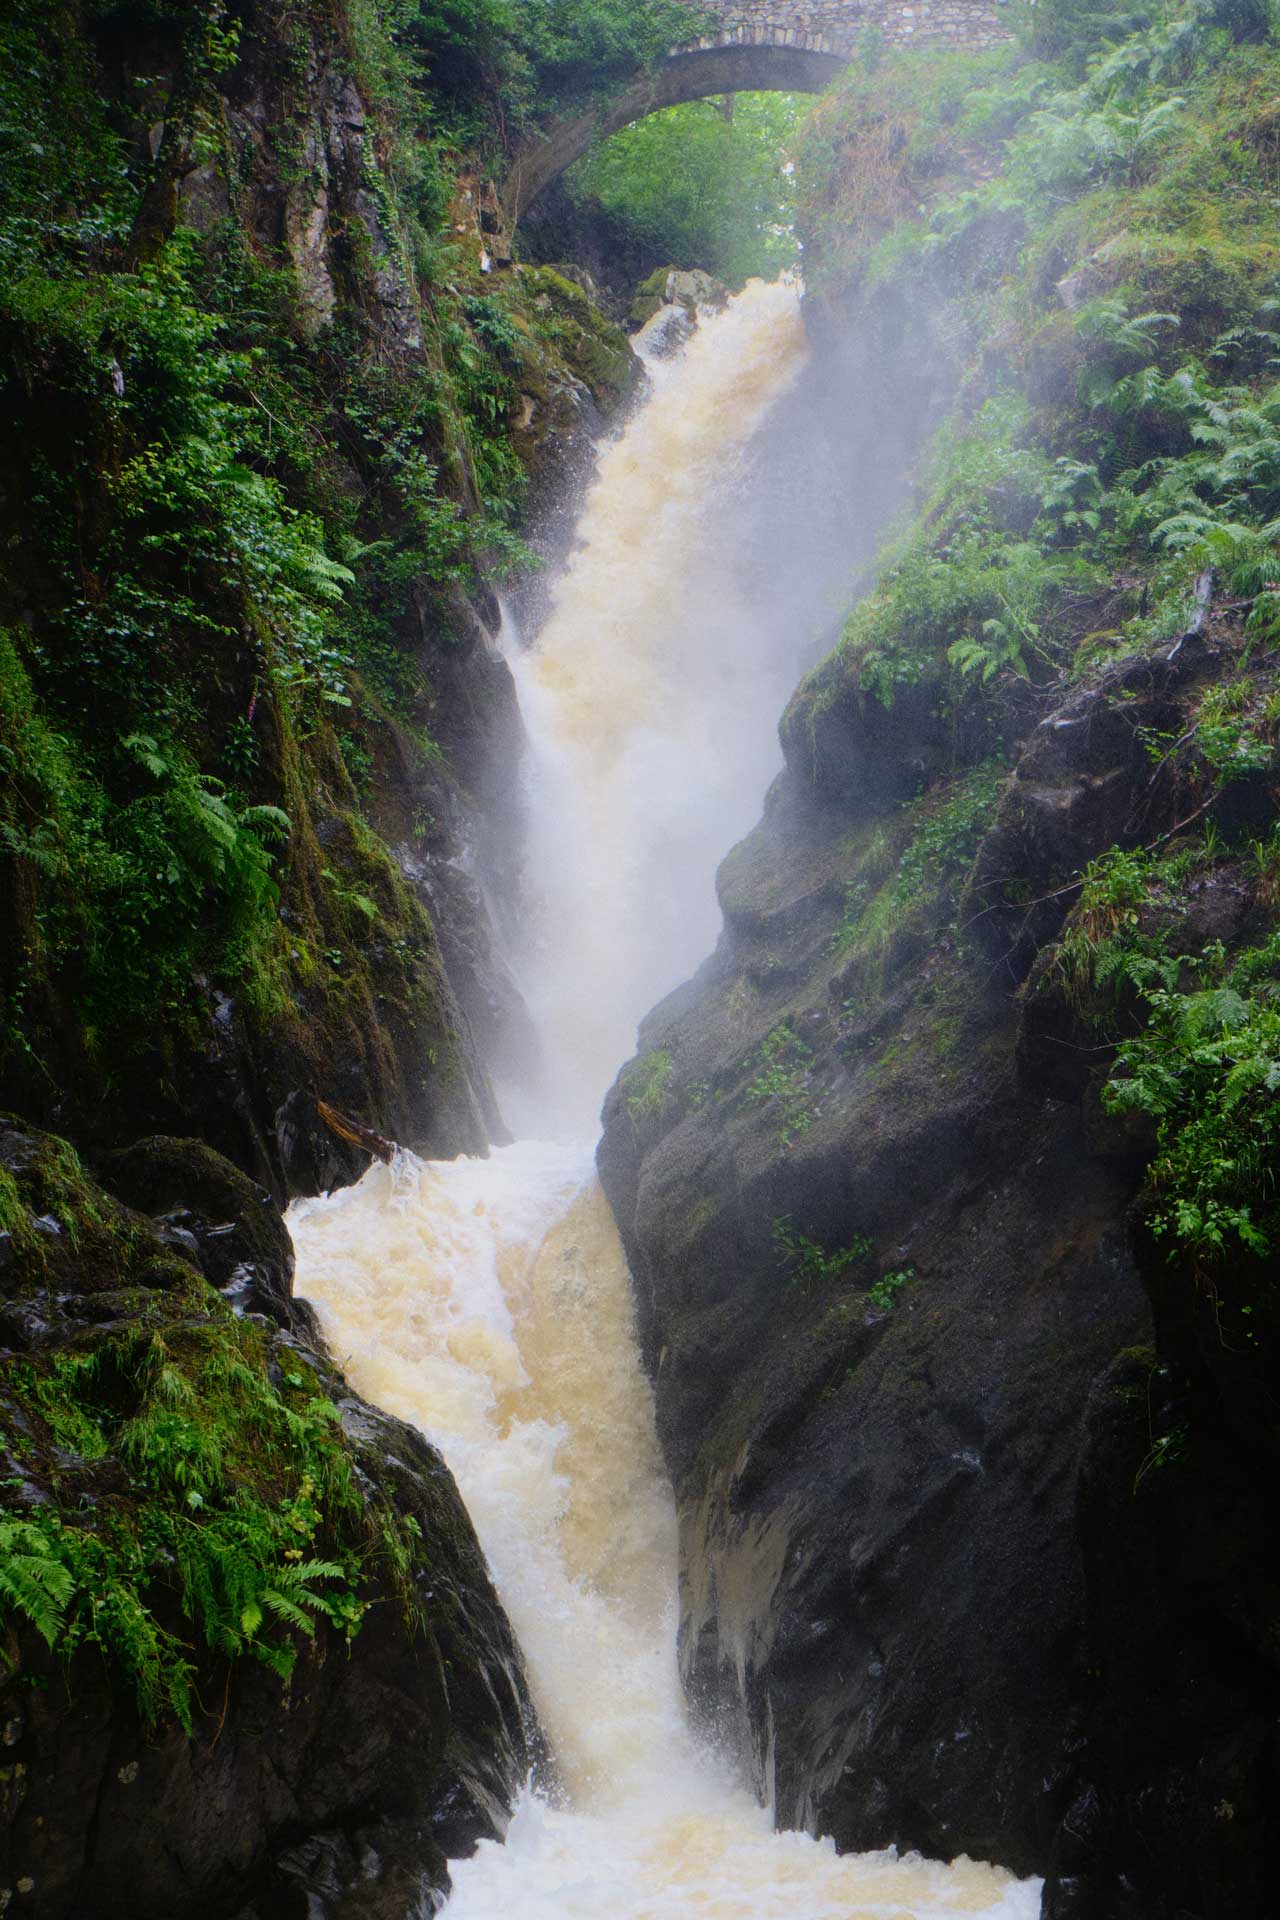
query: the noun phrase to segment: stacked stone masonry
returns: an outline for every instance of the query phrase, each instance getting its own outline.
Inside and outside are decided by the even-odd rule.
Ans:
[[[736,43],[797,47],[846,59],[854,59],[862,36],[872,29],[887,41],[902,43],[944,39],[959,45],[978,48],[1006,41],[1012,37],[1001,0],[896,0],[797,0],[793,6],[782,0],[731,0],[713,9],[723,28],[688,43],[702,49]],[[692,8],[699,0],[686,0]]]

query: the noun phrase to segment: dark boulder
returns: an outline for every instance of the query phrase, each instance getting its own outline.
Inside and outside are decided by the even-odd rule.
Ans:
[[[292,1297],[293,1250],[278,1206],[239,1170],[198,1141],[156,1137],[110,1157],[98,1186],[63,1142],[8,1121],[0,1125],[0,1165],[15,1195],[0,1313],[0,1460],[11,1514],[58,1508],[65,1526],[146,1542],[147,1514],[171,1499],[164,1482],[140,1476],[113,1436],[137,1408],[128,1357],[159,1339],[172,1359],[194,1339],[202,1357],[261,1367],[278,1394],[321,1394],[340,1418],[355,1505],[343,1550],[361,1560],[362,1613],[353,1636],[319,1613],[287,1680],[243,1650],[232,1660],[204,1645],[184,1586],[151,1569],[136,1590],[164,1630],[182,1642],[192,1666],[190,1731],[165,1710],[148,1723],[120,1671],[89,1643],[55,1655],[18,1610],[6,1610],[0,1705],[0,1886],[43,1920],[167,1920],[178,1911],[201,1920],[397,1920],[432,1909],[446,1881],[445,1859],[502,1830],[515,1793],[542,1752],[517,1649],[459,1494],[439,1454],[418,1432],[353,1396],[324,1349],[309,1307]],[[108,1447],[68,1426],[66,1369],[88,1358],[98,1369],[91,1410]],[[398,1565],[379,1548],[390,1527],[408,1548]],[[51,1400],[40,1382],[63,1378],[62,1398]]]

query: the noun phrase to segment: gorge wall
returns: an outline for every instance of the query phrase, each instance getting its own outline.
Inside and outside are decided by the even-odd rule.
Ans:
[[[351,1393],[300,1302],[280,1201],[353,1178],[368,1161],[361,1128],[437,1153],[481,1152],[503,1132],[489,1071],[523,1044],[523,1010],[500,961],[476,863],[501,876],[514,846],[520,725],[480,556],[515,549],[514,515],[572,461],[639,378],[632,350],[573,284],[541,268],[490,279],[481,182],[434,146],[427,102],[377,14],[339,5],[85,6],[29,0],[0,28],[5,156],[0,172],[0,412],[0,1441],[6,1489],[0,1543],[5,1648],[2,1906],[45,1915],[406,1914],[436,1897],[447,1856],[498,1830],[541,1745],[514,1642],[456,1489],[434,1448]],[[318,1100],[354,1119],[322,1124]]]
[[[1273,1581],[1253,1459],[1272,1458],[1274,1255],[1266,1154],[1269,1065],[1275,978],[1275,670],[1268,602],[1163,525],[1142,489],[1178,473],[1208,528],[1217,498],[1193,425],[1217,378],[1243,406],[1255,363],[1200,373],[1275,265],[1266,242],[1248,271],[1183,233],[1201,140],[1245,106],[1239,76],[1276,56],[1219,46],[1206,66],[1180,69],[1182,122],[1132,176],[1160,214],[1141,222],[1106,159],[1056,169],[1045,144],[1108,99],[1108,74],[1028,115],[989,68],[898,61],[819,108],[804,203],[809,307],[834,434],[859,435],[867,394],[914,396],[921,369],[958,368],[959,403],[884,575],[782,717],[785,763],[757,828],[720,866],[724,935],[704,968],[651,1013],[607,1104],[599,1167],[628,1249],[682,1531],[682,1665],[692,1700],[779,1812],[850,1849],[895,1845],[993,1858],[1046,1877],[1046,1914],[1150,1920],[1266,1910],[1265,1811],[1275,1787]],[[851,336],[871,358],[871,377],[841,389]],[[1007,141],[1004,178],[985,184],[993,122]],[[1152,332],[1121,335],[1122,317],[1160,307]],[[1228,1078],[1260,1089],[1237,1122]],[[1152,62],[1156,31],[1128,57]]]

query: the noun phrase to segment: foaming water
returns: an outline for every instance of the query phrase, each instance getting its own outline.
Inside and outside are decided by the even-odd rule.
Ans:
[[[797,628],[760,616],[732,540],[743,456],[765,418],[797,376],[807,355],[797,290],[791,285],[752,283],[723,314],[706,319],[678,359],[650,361],[652,394],[620,438],[605,449],[578,523],[578,546],[553,592],[551,610],[532,652],[509,650],[529,737],[527,858],[532,924],[520,981],[545,1049],[545,1072],[532,1098],[517,1088],[503,1103],[516,1131],[586,1133],[594,1127],[602,1094],[632,1049],[636,1021],[705,957],[719,929],[713,881],[716,863],[753,822],[765,788],[780,762],[775,725],[796,677]],[[778,540],[786,539],[784,506],[779,504]]]
[[[829,1843],[771,1831],[769,1817],[688,1730],[675,1662],[676,1543],[673,1503],[659,1463],[651,1398],[635,1354],[629,1273],[588,1148],[525,1141],[478,1160],[423,1165],[410,1156],[372,1170],[356,1188],[295,1206],[290,1215],[302,1289],[316,1302],[331,1346],[362,1393],[425,1430],[449,1459],[526,1658],[532,1688],[569,1802],[553,1806],[532,1790],[523,1794],[504,1844],[483,1842],[473,1859],[455,1862],[447,1920],[810,1920],[973,1915],[1027,1920],[1038,1911],[1038,1888],[966,1859],[947,1866],[889,1853],[838,1857]]]
[[[532,653],[514,657],[531,749],[529,866],[536,922],[523,977],[548,1058],[538,1129],[569,1134],[567,1143],[528,1138],[479,1160],[375,1166],[356,1187],[291,1209],[300,1291],[314,1300],[333,1351],[364,1395],[417,1425],[439,1445],[457,1479],[518,1638],[564,1791],[555,1804],[527,1789],[505,1838],[454,1864],[447,1920],[886,1920],[973,1914],[1027,1920],[1038,1911],[1038,1885],[963,1859],[948,1866],[890,1853],[838,1857],[829,1844],[771,1830],[769,1816],[688,1729],[676,1669],[676,1523],[634,1335],[631,1284],[614,1222],[594,1175],[591,1129],[603,1090],[631,1048],[636,1018],[700,959],[715,937],[714,863],[752,818],[776,758],[773,724],[796,667],[794,637],[759,631],[724,577],[717,531],[742,452],[799,367],[804,348],[793,290],[753,287],[701,330],[680,360],[656,367],[653,395],[602,461],[550,619]]]

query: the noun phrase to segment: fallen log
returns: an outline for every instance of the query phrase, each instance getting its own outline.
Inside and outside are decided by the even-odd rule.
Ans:
[[[327,1102],[317,1097],[315,1103],[318,1115],[327,1128],[346,1143],[368,1151],[383,1162],[390,1162],[398,1150],[395,1142],[343,1114]]]

